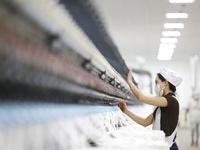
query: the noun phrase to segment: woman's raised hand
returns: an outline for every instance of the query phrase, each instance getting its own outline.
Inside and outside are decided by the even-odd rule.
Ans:
[[[132,69],[129,68],[129,70],[128,75],[126,72],[127,77],[127,81],[128,83],[132,82]]]

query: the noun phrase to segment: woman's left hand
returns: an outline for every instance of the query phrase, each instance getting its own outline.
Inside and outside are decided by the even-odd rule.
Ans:
[[[127,114],[128,109],[127,108],[126,103],[122,101],[119,102],[122,102],[118,104],[118,106],[121,110],[123,113]]]

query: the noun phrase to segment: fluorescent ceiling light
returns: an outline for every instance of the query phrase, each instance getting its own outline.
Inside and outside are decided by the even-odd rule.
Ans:
[[[179,31],[163,31],[162,34],[164,36],[180,36],[181,35]]]
[[[174,49],[176,46],[176,45],[172,43],[170,44],[165,44],[161,43],[160,46],[160,48],[168,48],[172,49],[170,48]]]
[[[171,57],[173,53],[167,52],[159,52],[158,55],[161,56]]]
[[[164,23],[164,27],[167,28],[184,28],[184,24],[182,23]]]
[[[159,54],[172,55],[174,51],[174,49],[172,48],[159,48]]]
[[[157,57],[158,60],[171,60],[171,56],[159,55]]]
[[[172,48],[159,48],[159,50],[157,58],[160,60],[171,60],[172,54],[173,56],[174,49]]]
[[[193,3],[195,1],[193,0],[169,0],[170,3]]]
[[[166,18],[188,18],[188,14],[186,13],[167,13],[166,16]]]
[[[176,38],[161,38],[160,42],[163,43],[177,43],[178,41],[178,39]]]
[[[160,54],[158,54],[158,56],[161,60],[162,57],[163,60],[170,59],[171,59],[172,55]]]

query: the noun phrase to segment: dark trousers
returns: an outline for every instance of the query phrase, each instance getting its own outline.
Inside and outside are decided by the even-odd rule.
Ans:
[[[172,146],[171,145],[170,150],[178,150],[178,147],[175,141]]]

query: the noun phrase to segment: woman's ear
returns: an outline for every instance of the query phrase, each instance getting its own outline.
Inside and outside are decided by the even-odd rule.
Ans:
[[[166,80],[164,82],[166,88],[169,84],[167,80]]]

